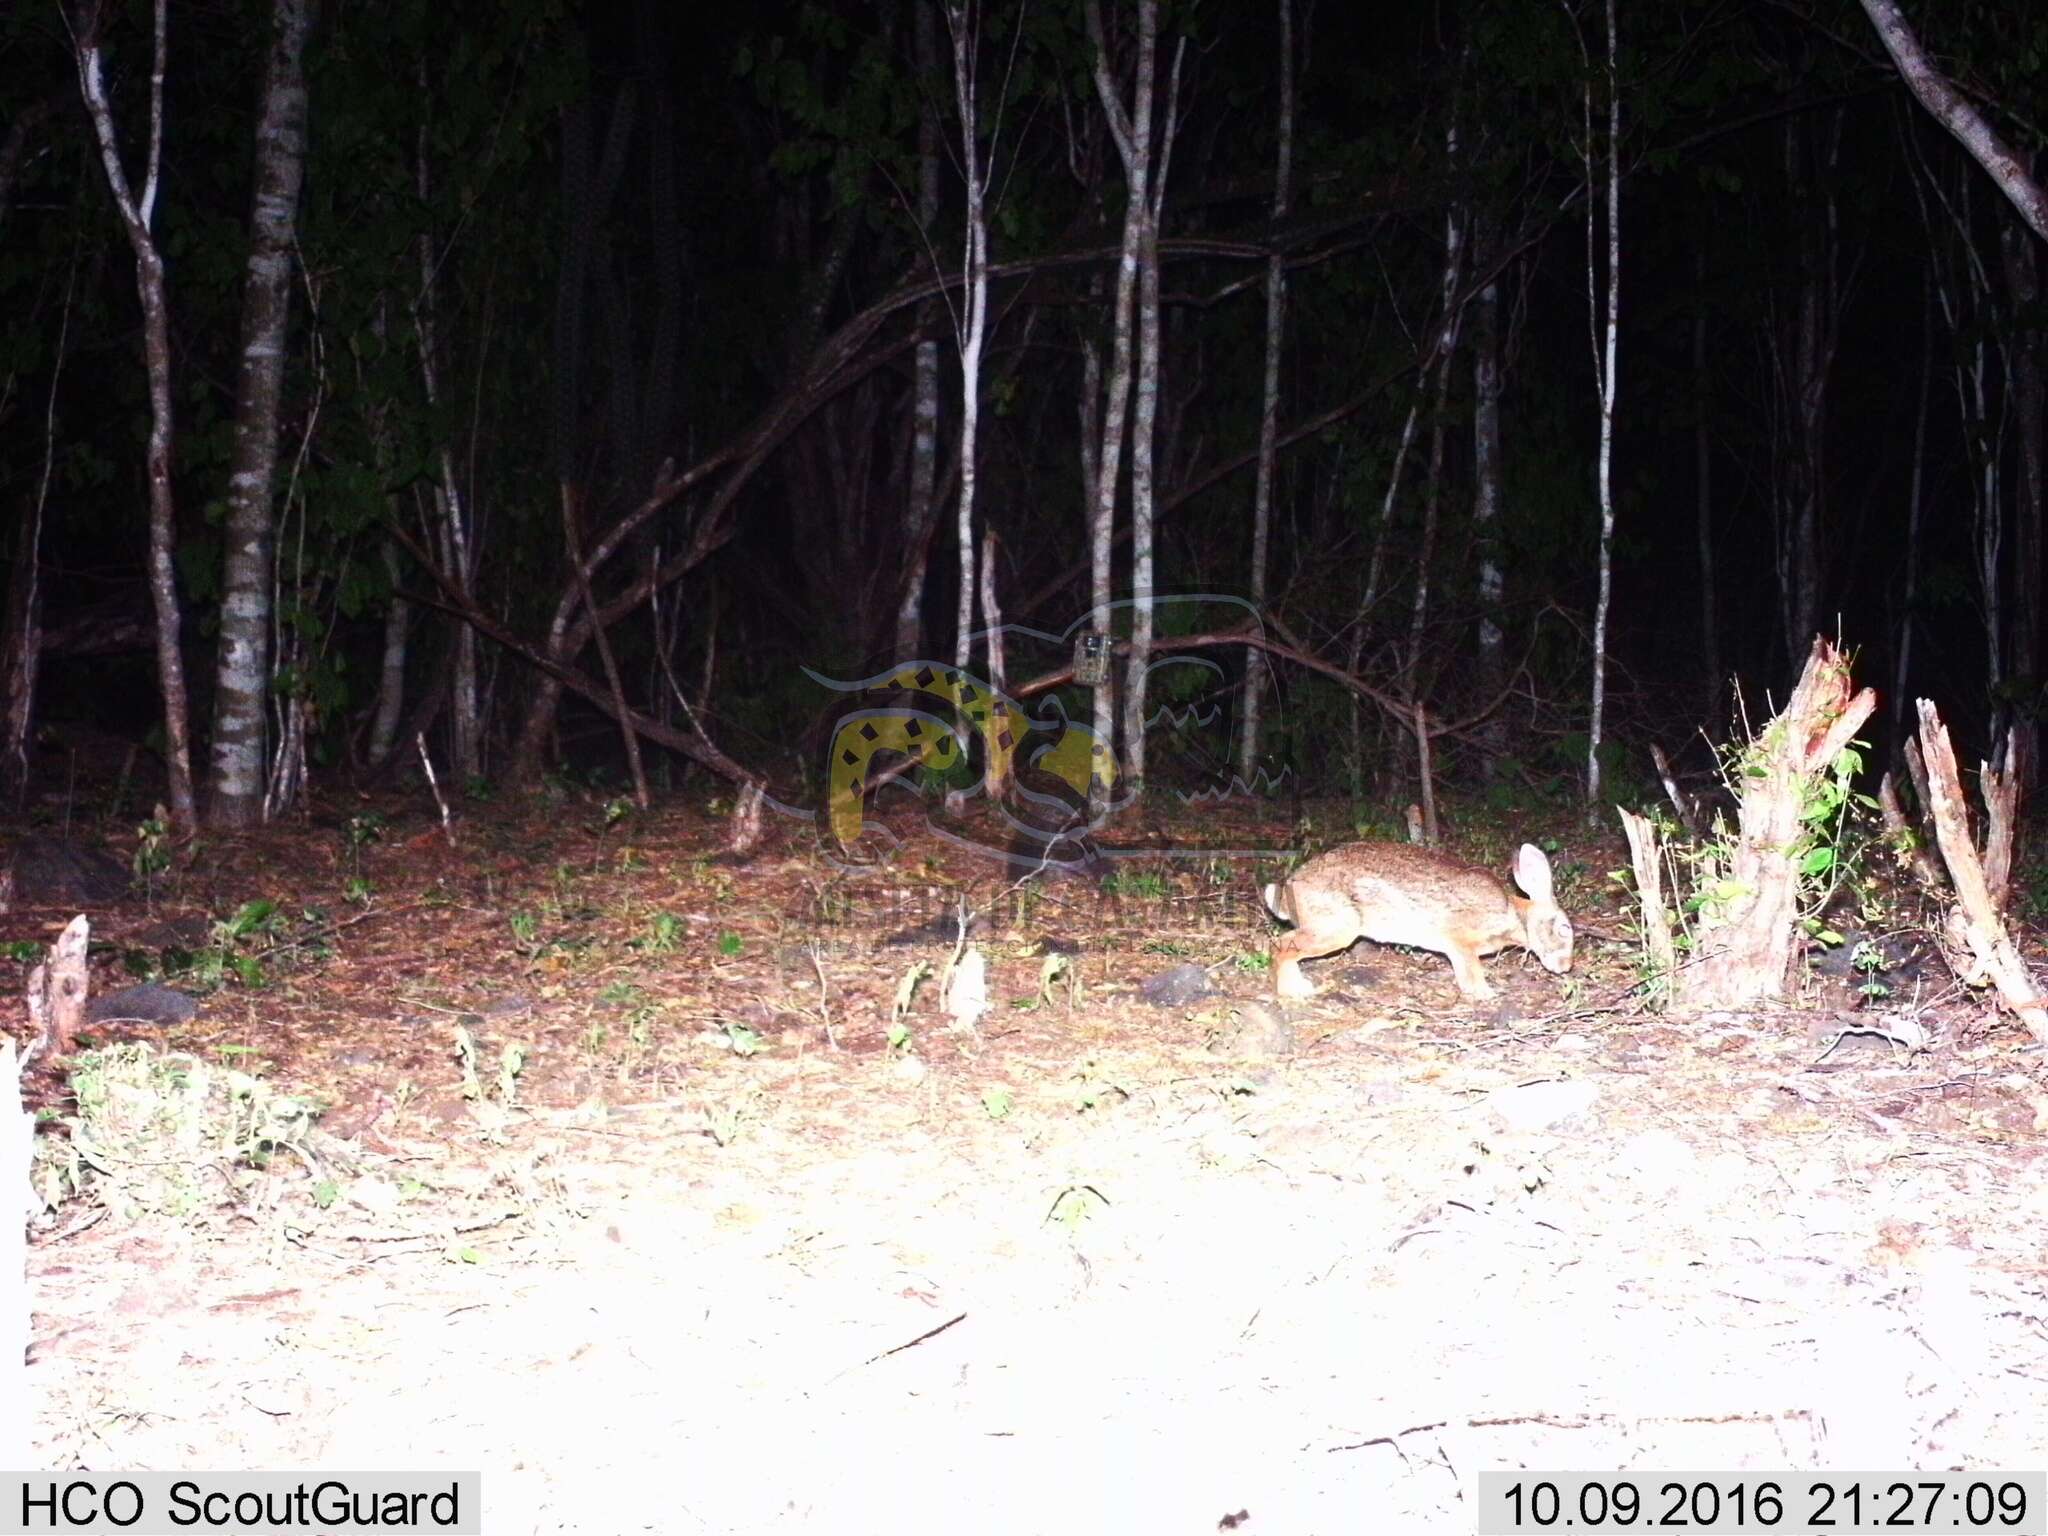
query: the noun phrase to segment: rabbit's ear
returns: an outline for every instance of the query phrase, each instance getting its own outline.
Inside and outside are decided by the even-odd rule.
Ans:
[[[1553,899],[1552,868],[1545,854],[1534,845],[1525,843],[1519,848],[1514,871],[1516,882],[1527,896],[1536,901],[1549,902]]]

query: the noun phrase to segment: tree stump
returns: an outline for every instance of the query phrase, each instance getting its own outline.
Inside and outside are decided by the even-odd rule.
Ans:
[[[46,1050],[54,1059],[71,1055],[77,1030],[85,1017],[89,994],[89,979],[86,966],[90,924],[82,913],[67,925],[45,960],[32,970],[27,987],[27,1009],[36,1033],[29,1054]]]
[[[1801,817],[1811,788],[1855,737],[1878,702],[1874,690],[1852,691],[1848,660],[1823,638],[1816,638],[1793,693],[1747,752],[1739,784],[1738,826],[1720,902],[1710,915],[1703,909],[1699,963],[1681,973],[1675,1000],[1688,1009],[1740,1008],[1784,995],[1797,922],[1800,871],[1794,854],[1807,832]]]

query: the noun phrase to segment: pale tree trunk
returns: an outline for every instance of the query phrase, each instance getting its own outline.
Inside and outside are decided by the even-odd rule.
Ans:
[[[923,654],[922,603],[936,506],[940,388],[938,340],[931,334],[937,323],[937,300],[925,304],[919,316],[920,339],[913,355],[913,432],[908,499],[904,513],[902,548],[906,562],[896,621],[896,662],[906,661]],[[918,189],[916,213],[922,238],[931,241],[939,212],[940,137],[936,103],[928,90],[921,93],[918,129]],[[917,0],[914,5],[915,45],[920,79],[932,81],[939,69],[933,5]]]
[[[1084,334],[1082,342],[1082,384],[1077,409],[1079,420],[1079,453],[1083,501],[1089,526],[1091,629],[1105,637],[1109,634],[1113,583],[1114,514],[1114,480],[1106,497],[1102,494],[1100,465],[1105,438],[1102,419],[1104,408],[1101,350],[1093,336]],[[1107,746],[1114,742],[1113,681],[1091,689],[1091,723],[1096,739]],[[1091,816],[1099,816],[1105,808],[1106,792],[1099,780],[1091,780],[1089,795]],[[1090,299],[1101,299],[1100,278],[1091,281]]]
[[[1155,512],[1154,449],[1161,374],[1156,226],[1149,215],[1142,247],[1137,314],[1138,352],[1135,377],[1132,443],[1132,629],[1123,696],[1124,789],[1127,795],[1142,794],[1146,771],[1148,680],[1155,621]]]
[[[1720,712],[1724,680],[1719,643],[1713,536],[1712,462],[1710,420],[1711,388],[1707,348],[1708,316],[1704,298],[1707,277],[1704,250],[1695,251],[1694,278],[1695,307],[1692,350],[1696,497],[1696,530],[1703,665],[1707,675],[1706,712],[1712,730]]]
[[[1086,16],[1092,46],[1095,83],[1110,134],[1124,166],[1127,198],[1124,253],[1137,278],[1136,367],[1133,379],[1124,269],[1120,268],[1117,352],[1122,366],[1113,374],[1110,419],[1120,433],[1123,397],[1132,396],[1133,613],[1132,636],[1125,670],[1122,762],[1126,794],[1141,792],[1145,768],[1145,684],[1153,626],[1153,440],[1158,407],[1160,334],[1158,310],[1157,225],[1163,206],[1166,165],[1170,155],[1174,100],[1170,91],[1155,164],[1153,137],[1158,0],[1136,0],[1137,34],[1131,106],[1127,110],[1112,68],[1098,0],[1088,0]],[[1106,441],[1102,468],[1107,478],[1121,453],[1112,456]],[[1177,90],[1179,55],[1173,79]]]
[[[450,701],[451,754],[454,771],[464,785],[484,774],[475,628],[458,620],[454,636]],[[476,569],[452,443],[444,437],[436,444],[441,476],[433,491],[437,551],[442,567],[469,594]],[[434,306],[435,266],[431,232],[423,231],[416,240],[420,287],[414,314],[422,379],[430,414],[439,411],[438,361]],[[431,207],[427,131],[423,121],[417,136],[416,185],[422,208]],[[423,96],[428,85],[424,63],[420,64],[419,81]]]
[[[1913,95],[1954,136],[1993,179],[2039,238],[2048,241],[2048,197],[2021,157],[2011,149],[1970,100],[1961,95],[1934,66],[1894,0],[1860,0],[1863,7]]]
[[[1276,464],[1281,351],[1284,326],[1286,279],[1284,260],[1277,250],[1266,261],[1264,364],[1259,450],[1254,499],[1251,602],[1262,621],[1267,597],[1273,486]],[[1279,99],[1276,122],[1276,173],[1272,214],[1276,226],[1286,219],[1290,205],[1295,100],[1292,0],[1277,0],[1280,42]],[[1244,701],[1237,770],[1247,788],[1253,784],[1261,746],[1262,706],[1270,665],[1262,651],[1247,646],[1244,657]]]
[[[960,116],[962,161],[966,197],[962,308],[956,331],[962,366],[962,410],[959,447],[960,475],[957,514],[959,569],[954,665],[965,672],[971,664],[977,576],[974,518],[978,475],[977,444],[982,362],[986,330],[988,245],[986,211],[987,175],[995,153],[993,143],[985,157],[979,141],[978,88],[973,56],[974,34],[980,20],[968,5],[948,6],[956,97]],[[994,798],[1004,792],[1003,767],[993,751],[987,754],[988,793]]]
[[[1411,609],[1409,642],[1403,670],[1403,688],[1411,704],[1415,703],[1426,627],[1432,565],[1438,529],[1439,496],[1445,440],[1445,410],[1462,314],[1456,295],[1462,275],[1465,247],[1464,232],[1456,206],[1445,217],[1445,260],[1440,304],[1444,320],[1438,346],[1428,465],[1424,482],[1423,519],[1417,551],[1417,565]],[[1447,162],[1455,169],[1459,136],[1453,107],[1453,123],[1447,131]],[[1436,828],[1428,827],[1427,838],[1434,843]]]
[[[386,613],[382,639],[378,703],[372,726],[368,756],[372,767],[380,767],[388,760],[396,744],[398,727],[402,714],[407,664],[410,606],[400,595],[401,567],[396,547],[387,539],[382,546],[382,556],[393,590]]]
[[[987,628],[986,645],[988,683],[997,696],[1008,695],[1006,648],[997,582],[998,558],[1001,543],[993,528],[985,528],[983,532],[979,570],[979,597],[982,615]],[[992,771],[992,777],[1000,784],[1007,784],[1013,760],[1006,752],[999,757],[992,752],[991,763],[1000,762],[1000,772]]]
[[[2019,482],[2013,514],[2013,550],[2010,631],[2010,674],[2038,700],[2041,686],[2044,472],[2044,402],[2042,334],[2037,315],[2040,292],[2036,243],[2025,231],[2008,224],[2001,237],[2007,289],[2008,320],[2001,330],[2009,380],[2013,431],[2017,441]],[[2019,772],[2021,791],[2030,790],[2039,775],[2039,705],[2025,701],[2011,711],[2006,765]]]
[[[1145,172],[1147,213],[1142,239],[1138,310],[1138,352],[1132,445],[1133,567],[1133,632],[1125,701],[1124,735],[1129,772],[1128,793],[1141,793],[1146,773],[1148,678],[1155,619],[1155,453],[1158,414],[1164,386],[1160,290],[1159,238],[1176,123],[1178,88],[1186,41],[1178,45],[1151,165]],[[1140,0],[1142,10],[1152,10],[1156,32],[1156,0]]]
[[[1101,446],[1095,457],[1094,513],[1091,522],[1094,575],[1095,627],[1107,636],[1110,627],[1111,555],[1116,498],[1132,391],[1133,314],[1146,205],[1144,197],[1134,188],[1127,199],[1112,319],[1112,355],[1101,418]],[[1094,56],[1095,80],[1105,111],[1113,119],[1123,114],[1117,88],[1111,77],[1098,0],[1087,0],[1086,15]],[[1113,753],[1115,744],[1114,689],[1106,686],[1095,691],[1093,724],[1099,744]],[[1141,72],[1139,84],[1149,150],[1150,107],[1149,72]],[[1091,783],[1091,808],[1099,814],[1106,804],[1106,787],[1098,780]]]
[[[1607,0],[1605,11],[1607,34],[1606,86],[1608,95],[1605,288],[1603,325],[1594,246],[1599,199],[1589,197],[1587,221],[1587,278],[1600,416],[1598,479],[1601,522],[1598,559],[1598,589],[1593,636],[1591,708],[1587,770],[1587,806],[1598,806],[1601,775],[1599,753],[1603,742],[1608,626],[1612,592],[1612,557],[1615,519],[1612,466],[1616,399],[1619,304],[1621,110],[1619,93],[1616,0]],[[1585,96],[1586,161],[1589,181],[1594,173],[1590,79]]]
[[[74,48],[82,95],[94,130],[110,190],[135,256],[151,410],[146,466],[150,511],[148,577],[155,614],[159,682],[164,712],[167,794],[172,822],[182,833],[197,830],[197,814],[190,763],[189,708],[180,644],[180,621],[174,559],[177,522],[170,481],[174,433],[168,310],[163,263],[151,232],[163,141],[163,94],[167,41],[167,0],[155,0],[149,140],[146,171],[139,197],[133,193],[121,161],[112,111],[104,86],[99,31],[103,16],[98,5],[74,19]]]
[[[1498,699],[1506,681],[1504,618],[1505,577],[1500,529],[1503,471],[1500,411],[1502,392],[1498,282],[1490,280],[1474,295],[1471,342],[1474,370],[1474,530],[1478,600],[1476,675],[1481,698]],[[1508,749],[1505,712],[1496,710],[1480,728],[1485,777],[1496,778]]]
[[[1935,297],[1932,278],[1923,272],[1922,337],[1922,361],[1908,489],[1908,523],[1905,552],[1906,562],[1891,716],[1893,761],[1903,760],[1908,734],[1906,705],[1919,595],[1919,555],[1924,509],[1923,489],[1926,458],[1926,433],[1935,365],[1933,342]]]
[[[302,62],[314,0],[272,0],[271,43],[256,134],[249,251],[244,287],[233,449],[224,521],[225,550],[208,815],[216,826],[251,826],[263,817],[265,783],[265,706],[270,677],[271,604],[275,538],[272,505],[292,283],[292,257],[306,146],[307,95]]]

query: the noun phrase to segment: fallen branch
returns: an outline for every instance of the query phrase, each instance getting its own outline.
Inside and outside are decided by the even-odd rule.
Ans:
[[[1696,807],[1679,786],[1667,755],[1661,745],[1654,742],[1650,746],[1650,752],[1664,790],[1680,822],[1689,834],[1696,838],[1702,833]]]
[[[452,828],[450,808],[442,794],[426,743],[424,731],[416,735],[416,744],[430,789],[437,804],[443,835],[451,848],[456,847],[456,838]]]

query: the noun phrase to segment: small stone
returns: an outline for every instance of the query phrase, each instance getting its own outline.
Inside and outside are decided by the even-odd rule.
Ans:
[[[113,1022],[150,1024],[162,1027],[174,1027],[190,1022],[196,1015],[199,1006],[196,999],[175,989],[154,983],[144,983],[91,999],[86,1010],[86,1022],[97,1024]]]
[[[1271,1058],[1292,1055],[1298,1046],[1295,1031],[1276,1005],[1256,1000],[1235,1010],[1229,1021],[1215,1032],[1209,1047],[1214,1054],[1245,1058]]]
[[[1216,990],[1202,967],[1185,961],[1145,979],[1140,985],[1140,996],[1148,1003],[1157,1007],[1185,1007],[1214,994]]]

